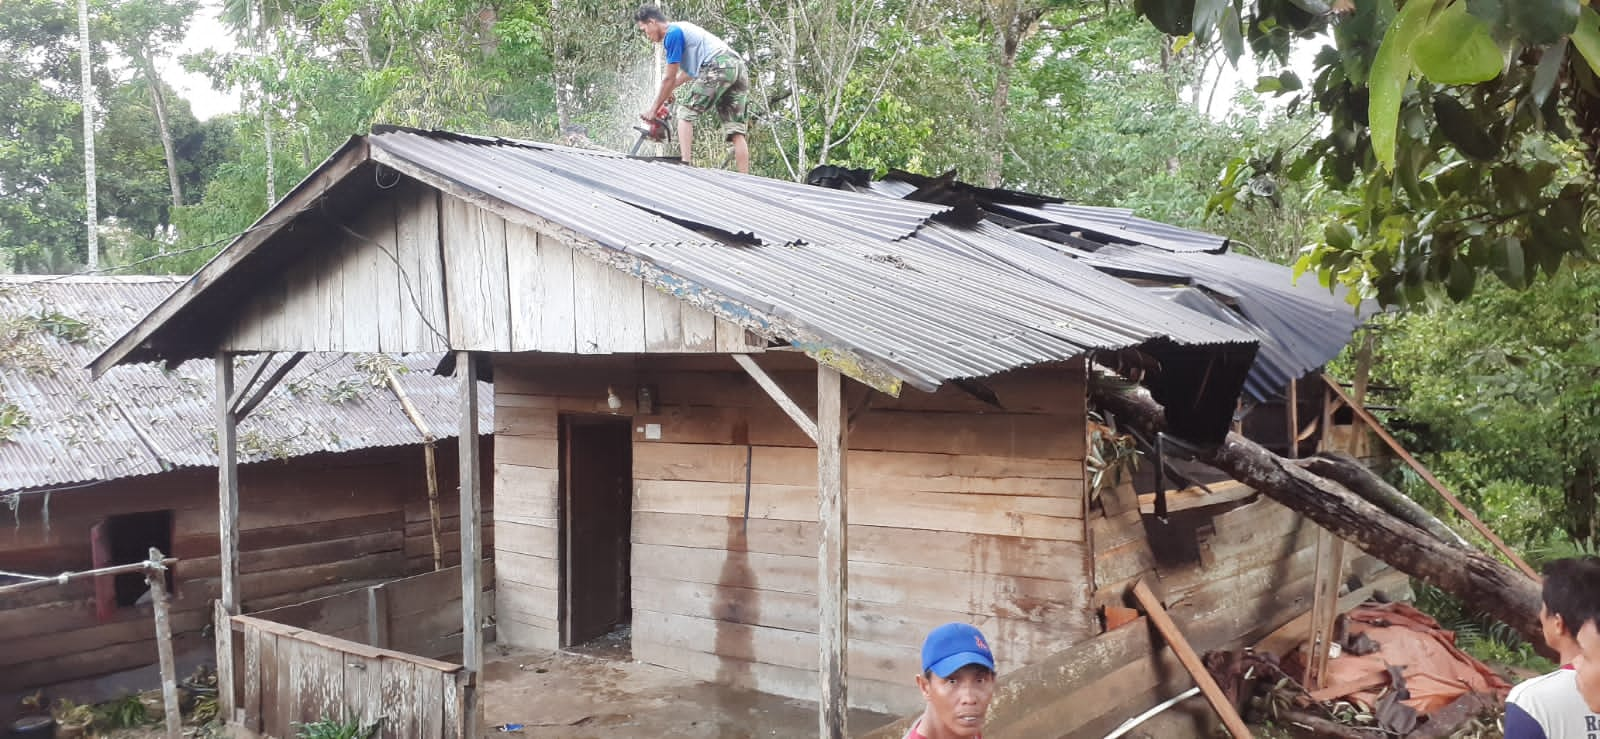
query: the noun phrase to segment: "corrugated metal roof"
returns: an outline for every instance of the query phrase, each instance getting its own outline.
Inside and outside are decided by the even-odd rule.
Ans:
[[[1120,280],[1060,260],[1049,280],[996,259],[1002,245],[994,231],[960,232],[928,221],[941,206],[886,202],[881,198],[653,161],[579,153],[558,147],[383,127],[368,137],[368,145],[391,161],[408,163],[595,239],[603,246],[636,255],[698,288],[816,332],[830,345],[878,361],[905,380],[928,390],[949,379],[985,376],[1022,366],[1074,357],[1092,349],[1129,347],[1158,338],[1182,345],[1232,346],[1253,352],[1255,337],[1126,286]],[[730,235],[743,236],[754,243],[725,244]]]
[[[1364,304],[1359,311],[1346,301],[1344,289],[1332,293],[1313,279],[1294,280],[1290,268],[1236,253],[1167,253],[1137,246],[1108,245],[1090,253],[1064,247],[1065,252],[1102,270],[1118,274],[1156,278],[1201,287],[1229,299],[1246,319],[1256,326],[1264,339],[1244,390],[1257,401],[1281,396],[1289,382],[1321,367],[1341,352],[1372,307]]]
[[[40,277],[0,276],[0,323],[19,338],[0,351],[0,404],[13,404],[30,420],[0,444],[0,491],[28,490],[157,473],[173,467],[215,466],[214,372],[210,363],[189,363],[169,371],[152,364],[116,367],[95,383],[84,365],[183,282],[179,277]],[[238,428],[242,462],[419,443],[422,438],[387,387],[375,387],[370,383],[372,355],[309,354]],[[418,410],[438,438],[454,437],[457,404],[455,380],[431,373],[440,356],[419,354],[397,359],[406,370],[400,379]],[[492,433],[492,402],[483,402],[479,420],[480,433]]]
[[[1014,249],[1009,258],[1024,262],[1029,270],[1042,270],[1065,254],[1110,275],[1163,280],[1171,287],[1195,286],[1206,289],[1209,295],[1188,289],[1144,288],[1192,311],[1200,313],[1253,335],[1261,346],[1243,386],[1245,394],[1258,401],[1281,397],[1289,382],[1319,368],[1338,355],[1372,307],[1364,304],[1359,312],[1346,302],[1344,289],[1331,292],[1309,279],[1296,284],[1288,267],[1227,251],[1229,243],[1225,237],[1174,227],[1134,216],[1131,210],[1052,203],[1035,206],[1006,202],[1003,192],[962,186],[985,210],[1025,224],[1055,224],[1077,235],[1069,238],[1053,230],[1024,229],[1045,239],[996,237]],[[880,196],[905,199],[917,190],[914,184],[893,178],[869,183],[864,189]],[[982,224],[992,234],[1009,232],[993,224]],[[1232,306],[1217,303],[1215,295],[1224,296]]]

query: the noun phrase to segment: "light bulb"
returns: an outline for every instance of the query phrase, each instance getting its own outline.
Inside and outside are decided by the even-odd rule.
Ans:
[[[607,406],[612,412],[619,411],[622,407],[622,402],[620,398],[609,385],[607,391]]]

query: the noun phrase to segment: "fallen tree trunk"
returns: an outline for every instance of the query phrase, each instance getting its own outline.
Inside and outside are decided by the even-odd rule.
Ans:
[[[1455,547],[1393,516],[1338,483],[1315,474],[1236,433],[1229,433],[1221,446],[1195,450],[1195,457],[1297,512],[1370,555],[1407,574],[1433,585],[1516,629],[1529,642],[1545,649],[1539,619],[1541,600],[1539,584],[1517,570],[1477,551]],[[1134,425],[1148,434],[1160,432],[1165,426],[1164,409],[1141,389],[1126,390],[1126,381],[1092,382],[1092,395],[1102,408],[1112,411],[1120,423]],[[1373,473],[1360,468],[1374,483],[1383,484]]]
[[[1414,526],[1445,542],[1461,548],[1471,548],[1470,543],[1417,503],[1371,472],[1357,460],[1346,455],[1331,453],[1324,453],[1317,456],[1296,460],[1296,464],[1314,474],[1337,483],[1354,493]]]

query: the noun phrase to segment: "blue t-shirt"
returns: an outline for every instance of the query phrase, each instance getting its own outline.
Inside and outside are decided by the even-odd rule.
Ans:
[[[697,77],[701,66],[705,61],[723,51],[731,51],[731,47],[718,37],[693,23],[680,21],[670,23],[663,39],[666,64],[679,64],[681,69],[691,77]]]
[[[1567,667],[1545,675],[1533,678],[1516,686],[1508,696],[1504,726],[1504,739],[1600,739],[1600,717],[1590,710],[1578,690],[1575,670]]]

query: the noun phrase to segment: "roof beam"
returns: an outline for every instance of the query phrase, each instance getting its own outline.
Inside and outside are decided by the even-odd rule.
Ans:
[[[257,387],[252,390],[252,386],[265,367],[276,354],[272,353],[265,355],[252,372],[251,378],[244,384],[240,386],[230,399],[229,406],[237,421],[243,421],[265,398],[270,392],[305,356],[307,352],[295,352],[282,363]]]
[[[764,370],[748,355],[738,353],[730,355],[784,411],[815,444],[818,439],[818,429],[817,422],[808,416]]]

